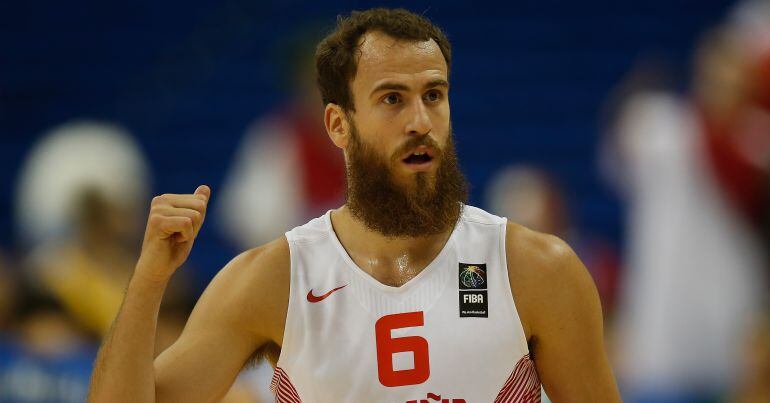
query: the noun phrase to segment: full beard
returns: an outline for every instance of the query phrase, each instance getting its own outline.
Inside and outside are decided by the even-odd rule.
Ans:
[[[467,201],[468,185],[458,165],[451,130],[446,146],[440,149],[433,139],[427,136],[412,138],[393,155],[400,155],[422,144],[433,147],[438,153],[433,157],[439,164],[434,177],[429,172],[418,172],[413,174],[406,185],[401,185],[396,182],[390,165],[402,163],[394,157],[389,161],[382,157],[371,147],[362,141],[355,126],[351,123],[351,141],[348,148],[347,169],[347,205],[353,217],[364,223],[368,228],[390,238],[422,237],[439,234],[454,228],[462,212],[463,204]]]

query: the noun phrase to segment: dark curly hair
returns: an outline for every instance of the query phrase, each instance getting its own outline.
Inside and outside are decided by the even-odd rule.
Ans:
[[[359,56],[359,39],[368,32],[379,31],[399,40],[416,41],[425,41],[432,39],[437,43],[446,61],[448,68],[451,64],[451,46],[444,32],[426,18],[403,9],[376,8],[364,11],[353,11],[348,17],[338,16],[336,29],[322,40],[316,48],[315,58],[318,84],[324,104],[333,103],[338,105],[346,111],[354,111],[353,95],[350,90],[350,83],[356,75]]]

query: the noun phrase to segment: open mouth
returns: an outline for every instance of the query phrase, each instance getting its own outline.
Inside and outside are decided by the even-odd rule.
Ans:
[[[429,146],[425,145],[420,145],[407,153],[402,155],[402,162],[413,169],[424,170],[431,166],[431,163],[435,156],[435,150]]]
[[[434,158],[424,151],[423,150],[422,152],[414,152],[402,160],[408,164],[423,164],[431,161]]]

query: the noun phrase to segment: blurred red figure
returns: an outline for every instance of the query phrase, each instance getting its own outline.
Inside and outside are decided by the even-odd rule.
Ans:
[[[710,33],[698,52],[695,82],[695,99],[704,133],[707,153],[718,181],[729,199],[752,225],[759,229],[765,229],[770,211],[770,115],[770,11],[770,7],[766,1],[745,2],[735,10],[728,23]]]
[[[317,35],[299,34],[292,44],[287,45],[291,50],[285,62],[288,67],[286,80],[291,89],[291,100],[256,121],[248,130],[237,150],[235,158],[218,198],[217,212],[227,235],[242,248],[250,248],[279,236],[287,228],[295,226],[332,208],[344,200],[345,182],[345,169],[344,160],[334,145],[329,142],[323,122],[323,110],[319,107],[322,103],[315,84],[312,44],[318,41]]]

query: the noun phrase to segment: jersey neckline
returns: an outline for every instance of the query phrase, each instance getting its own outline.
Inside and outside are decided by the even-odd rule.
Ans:
[[[399,294],[406,293],[420,283],[420,280],[427,277],[434,272],[450,249],[455,240],[459,227],[460,222],[464,217],[464,205],[461,213],[449,237],[440,251],[421,272],[400,286],[389,286],[379,281],[370,275],[356,264],[349,255],[340,241],[333,227],[331,219],[331,214],[332,210],[328,210],[324,216],[324,220],[329,237],[350,270],[369,284],[382,291],[393,294]]]

